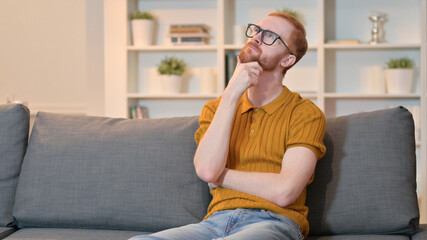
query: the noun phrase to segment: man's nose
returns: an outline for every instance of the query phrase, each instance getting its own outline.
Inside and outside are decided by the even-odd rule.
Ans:
[[[257,45],[261,45],[262,41],[261,39],[262,37],[262,32],[259,32],[259,33],[255,35],[252,39],[254,40]]]

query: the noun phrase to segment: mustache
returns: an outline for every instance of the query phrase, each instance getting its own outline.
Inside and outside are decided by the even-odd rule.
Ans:
[[[261,49],[259,48],[257,44],[251,41],[250,41],[246,43],[244,47],[244,49],[249,47],[250,46],[254,48],[258,53],[261,53]]]

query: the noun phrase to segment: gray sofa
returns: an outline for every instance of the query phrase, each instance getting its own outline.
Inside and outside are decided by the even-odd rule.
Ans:
[[[199,180],[194,171],[192,160],[196,146],[193,136],[198,126],[198,116],[163,119],[134,120],[38,113],[28,142],[29,112],[23,105],[8,104],[0,106],[0,237],[9,240],[40,239],[127,239],[133,236],[200,221],[203,217],[210,200],[209,190],[206,184]],[[310,208],[309,219],[311,229],[309,239],[427,239],[426,225],[418,227],[419,217],[416,190],[416,165],[413,121],[411,114],[403,107],[328,119],[325,140],[328,154],[317,164],[315,181],[308,188],[307,203]]]

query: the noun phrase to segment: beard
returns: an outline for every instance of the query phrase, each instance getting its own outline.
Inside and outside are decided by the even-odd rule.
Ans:
[[[239,56],[241,63],[255,62],[255,61],[259,63],[259,64],[263,69],[265,71],[271,71],[277,68],[281,57],[278,53],[273,56],[269,57],[264,56],[262,51],[256,44],[251,41],[248,41],[242,49],[239,55]]]
[[[242,49],[240,54],[239,55],[239,56],[241,63],[255,62],[256,61],[258,62],[260,57],[262,53],[262,51],[257,45],[250,41],[245,44],[245,45]]]

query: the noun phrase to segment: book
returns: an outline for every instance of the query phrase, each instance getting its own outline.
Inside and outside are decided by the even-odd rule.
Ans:
[[[130,118],[133,119],[144,119],[149,118],[148,109],[146,107],[140,106],[133,106],[131,107],[130,108]]]
[[[170,30],[175,31],[193,31],[197,30],[198,31],[203,30],[201,31],[206,32],[210,29],[209,28],[207,25],[203,24],[171,24],[170,26]]]
[[[203,45],[208,44],[208,41],[210,36],[206,33],[182,33],[178,34],[170,34],[171,40],[171,42],[175,45]]]
[[[345,39],[341,40],[328,40],[327,43],[332,44],[341,44],[345,45],[358,44],[360,43],[359,40],[353,39]]]
[[[170,28],[169,33],[206,33],[207,31],[207,30],[200,28],[188,28],[178,29],[174,28],[176,29],[171,29]]]
[[[169,32],[171,34],[197,34],[197,33],[201,34],[205,34],[208,32],[208,28],[206,25],[202,24],[172,24],[174,25],[170,25]]]
[[[233,74],[237,64],[237,55],[234,53],[227,53],[225,57],[225,67],[226,65],[225,74],[225,86],[227,86],[229,81],[231,78]]]

